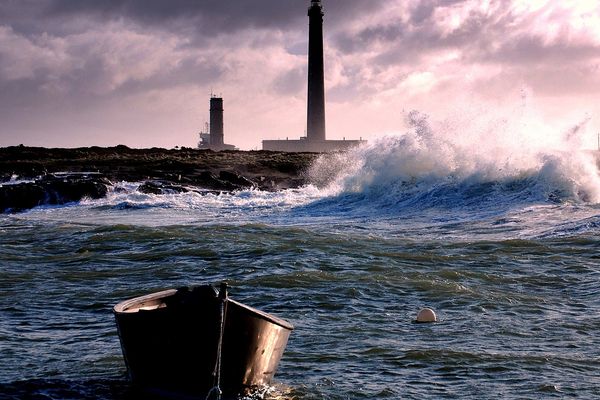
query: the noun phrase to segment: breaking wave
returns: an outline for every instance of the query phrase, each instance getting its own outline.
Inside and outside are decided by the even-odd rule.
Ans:
[[[146,209],[150,208],[191,209],[213,210],[219,212],[229,209],[244,212],[253,211],[267,208],[276,209],[286,209],[307,203],[314,199],[321,197],[321,192],[314,185],[299,189],[292,189],[276,192],[270,192],[252,189],[230,192],[218,192],[193,188],[186,192],[180,193],[168,193],[159,195],[143,193],[138,190],[142,183],[123,182],[111,187],[105,198],[97,200],[83,200],[82,204],[97,207],[115,209]]]
[[[429,208],[501,207],[505,208],[517,205],[578,203],[593,204],[600,202],[600,179],[597,156],[594,152],[580,149],[582,127],[586,121],[562,134],[560,141],[552,143],[539,139],[551,136],[547,128],[539,127],[534,131],[514,131],[517,127],[504,125],[499,133],[499,126],[477,127],[477,132],[469,131],[469,127],[461,129],[447,122],[436,124],[431,123],[426,115],[413,111],[406,115],[408,130],[405,134],[386,135],[348,153],[323,155],[312,167],[309,174],[313,183],[329,196],[374,208],[406,208],[421,210]]]
[[[133,223],[161,225],[167,224],[244,223],[335,225],[340,222],[360,225],[361,221],[389,222],[401,219],[404,227],[412,224],[422,230],[423,224],[483,223],[492,230],[515,225],[538,234],[568,234],[574,231],[595,229],[600,199],[600,178],[597,152],[580,149],[587,121],[558,133],[543,124],[512,122],[507,118],[486,122],[431,122],[426,115],[414,111],[406,114],[406,132],[382,136],[350,152],[321,155],[306,173],[310,185],[301,188],[272,192],[249,190],[227,193],[219,193],[192,188],[183,193],[147,194],[138,190],[141,183],[120,183],[111,188],[105,198],[95,200],[83,199],[77,208],[66,204],[60,213],[52,212],[56,207],[43,207],[28,212],[34,218],[64,218],[67,214],[80,221],[118,223],[126,220]]]

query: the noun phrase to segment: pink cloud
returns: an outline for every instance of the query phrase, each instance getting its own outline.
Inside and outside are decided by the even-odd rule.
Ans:
[[[291,11],[277,5],[270,18],[252,13],[242,16],[225,4],[210,11],[176,2],[171,9],[143,11],[135,0],[119,9],[84,1],[72,10],[60,1],[47,0],[47,9],[31,10],[38,23],[27,20],[27,13],[12,5],[13,22],[0,20],[0,101],[3,125],[0,129],[0,146],[22,143],[50,146],[124,144],[135,147],[193,145],[207,115],[208,97],[212,90],[225,97],[225,125],[227,141],[246,149],[259,147],[261,139],[303,136],[305,125],[306,26],[305,5]],[[588,2],[458,1],[376,1],[371,3],[325,0],[326,66],[328,129],[329,138],[367,138],[385,131],[403,130],[401,111],[417,108],[441,118],[456,111],[456,101],[489,103],[490,107],[511,107],[520,88],[529,88],[542,112],[557,120],[559,104],[563,103],[562,119],[585,113],[592,115],[589,130],[599,126],[594,115],[599,113],[600,73],[600,7]]]

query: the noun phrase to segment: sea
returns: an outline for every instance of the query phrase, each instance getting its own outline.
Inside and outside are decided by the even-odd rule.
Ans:
[[[600,181],[597,152],[579,149],[578,128],[559,132],[551,141],[546,130],[524,139],[509,125],[491,137],[481,125],[459,135],[459,127],[448,122],[433,124],[423,115],[412,113],[405,131],[381,136],[348,153],[323,155],[305,172],[309,183],[301,188],[270,192],[251,190],[229,193],[195,192],[154,195],[137,192],[138,182],[116,182],[106,198],[0,215],[0,399],[128,399],[132,396],[111,307],[122,300],[167,288],[228,282],[232,298],[290,321],[295,327],[272,385],[253,395],[258,398],[310,400],[375,399],[600,399]],[[415,323],[417,312],[426,306],[436,311],[437,323]]]

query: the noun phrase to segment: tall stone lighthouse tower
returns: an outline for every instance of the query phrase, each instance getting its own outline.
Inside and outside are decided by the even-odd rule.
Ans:
[[[312,0],[311,5],[308,11],[309,21],[309,38],[308,61],[308,81],[307,124],[307,140],[312,141],[326,141],[325,116],[325,100],[324,77],[323,33],[323,18],[324,14],[320,0]]]
[[[323,15],[324,16],[321,0],[311,0],[308,11],[309,23],[308,68],[308,88],[306,137],[302,137],[298,140],[263,140],[263,150],[290,152],[328,152],[345,151],[366,142],[362,140],[326,140],[325,110],[324,63]]]

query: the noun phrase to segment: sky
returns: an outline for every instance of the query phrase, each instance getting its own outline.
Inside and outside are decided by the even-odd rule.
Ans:
[[[224,97],[225,141],[244,150],[261,149],[261,139],[298,139],[306,130],[306,79],[309,0],[0,0],[0,144],[54,147],[108,146],[123,144],[132,147],[195,147],[208,116],[210,94]],[[575,126],[582,127],[583,145],[595,149],[600,128],[600,2],[590,0],[323,0],[324,11],[327,139],[367,139],[406,129],[406,114],[414,109],[442,122],[485,117],[490,121],[514,118],[525,107],[552,131],[565,132]]]

